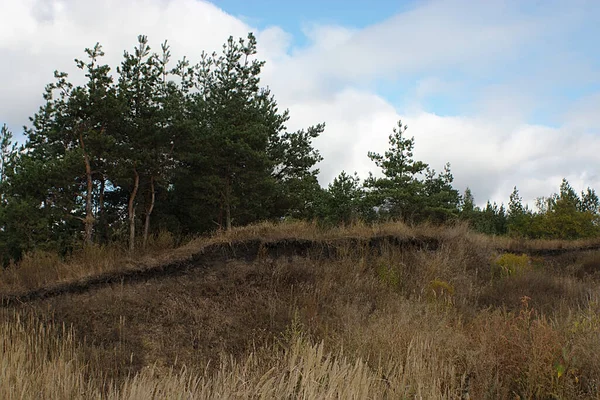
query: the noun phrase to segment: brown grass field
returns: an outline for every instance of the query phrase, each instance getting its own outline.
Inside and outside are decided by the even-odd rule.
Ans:
[[[167,233],[156,236],[148,250],[131,256],[117,246],[86,248],[64,260],[50,253],[34,253],[0,273],[1,318],[0,323],[0,399],[600,399],[600,240],[572,242],[519,240],[478,235],[463,226],[441,227],[392,224],[323,229],[312,223],[264,223],[196,239],[178,247]]]

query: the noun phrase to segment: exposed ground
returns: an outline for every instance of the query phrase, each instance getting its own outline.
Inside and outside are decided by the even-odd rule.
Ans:
[[[402,225],[356,226],[348,229],[322,230],[311,224],[263,225],[197,240],[177,249],[156,245],[155,252],[120,261],[116,249],[88,249],[65,263],[49,255],[33,255],[22,264],[4,272],[0,289],[3,300],[0,340],[5,350],[0,379],[16,383],[12,395],[0,386],[0,395],[34,397],[33,393],[64,393],[56,398],[218,398],[497,398],[600,398],[600,253],[597,242],[528,242],[478,236],[464,228],[407,227]]]

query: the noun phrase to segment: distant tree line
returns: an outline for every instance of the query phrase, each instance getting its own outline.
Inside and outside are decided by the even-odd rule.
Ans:
[[[362,221],[401,220],[409,223],[467,221],[480,232],[541,237],[577,238],[598,235],[599,199],[591,188],[579,197],[564,180],[560,193],[538,201],[538,213],[522,206],[516,187],[507,209],[490,204],[479,210],[468,188],[462,197],[454,187],[449,163],[438,173],[425,163],[413,159],[414,138],[406,136],[407,127],[400,122],[389,137],[389,149],[383,155],[369,151],[367,155],[382,172],[376,177],[371,172],[365,181],[344,171],[325,189],[318,184],[316,165],[323,159],[312,143],[326,129],[323,122],[292,133],[287,130],[288,110],[281,111],[269,89],[259,85],[264,61],[256,60],[257,42],[251,33],[244,39],[229,38],[219,53],[201,53],[199,62],[192,64],[186,57],[172,64],[169,44],[163,42],[159,52],[152,52],[146,36],[140,36],[132,52],[125,51],[114,76],[101,58],[105,55],[100,44],[85,50],[86,60],[74,60],[87,82],[76,87],[65,72],[54,71],[55,81],[46,86],[43,96],[45,102],[30,119],[30,127],[24,127],[26,142],[17,148],[5,124],[0,133],[0,255],[4,263],[36,248],[65,253],[81,245],[125,242],[132,251],[138,246],[146,246],[149,236],[163,229],[178,235],[198,234],[264,220],[280,220],[284,218],[317,220],[328,226]]]
[[[548,197],[541,197],[536,199],[535,210],[523,205],[518,189],[515,186],[506,209],[502,203],[499,207],[494,202],[493,206],[489,201],[484,209],[474,206],[474,199],[468,187],[462,198],[460,218],[469,221],[476,230],[484,233],[500,235],[507,235],[535,239],[571,239],[588,238],[600,236],[600,201],[594,189],[588,188],[579,194],[573,189],[567,180],[563,179],[558,192]]]
[[[588,238],[600,236],[600,200],[594,189],[588,188],[579,194],[573,189],[567,180],[563,179],[558,192],[548,197],[541,197],[536,200],[535,210],[524,204],[516,186],[510,196],[508,205],[487,202],[484,208],[477,207],[470,187],[461,196],[452,185],[453,179],[449,164],[445,165],[443,171],[437,174],[426,163],[412,160],[414,138],[405,137],[406,126],[399,124],[389,139],[391,147],[384,155],[369,153],[368,155],[383,172],[383,178],[374,178],[372,173],[362,184],[358,176],[342,172],[322,194],[323,206],[319,210],[321,220],[334,225],[356,221],[400,220],[410,223],[427,222],[437,224],[458,221],[465,221],[476,231],[491,235],[505,235],[534,239],[571,239]]]

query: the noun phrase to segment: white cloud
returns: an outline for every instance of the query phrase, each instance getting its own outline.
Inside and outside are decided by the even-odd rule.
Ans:
[[[461,85],[456,82],[452,82],[446,81],[438,77],[434,76],[427,76],[427,77],[420,79],[416,82],[415,97],[416,100],[421,101],[426,98],[435,95],[440,94],[447,93],[459,90]]]
[[[259,31],[207,2],[195,0],[105,0],[101,8],[92,2],[71,0],[0,0],[4,18],[0,29],[0,115],[17,130],[38,107],[45,84],[51,81],[53,69],[75,71],[73,57],[84,57],[83,48],[103,43],[109,65],[116,66],[124,49],[133,49],[138,34],[147,34],[155,50],[165,38],[171,43],[174,60],[185,56],[195,61],[202,51],[218,50],[229,35],[245,37],[249,30],[257,33],[260,57],[267,61],[263,82],[271,87],[281,107],[291,109],[289,128],[296,129],[322,122],[327,124],[326,132],[315,143],[326,159],[321,165],[321,184],[328,184],[342,169],[365,176],[376,167],[367,157],[368,150],[385,152],[389,135],[399,118],[409,126],[408,134],[416,138],[415,156],[439,170],[449,160],[459,189],[469,185],[480,203],[489,199],[506,202],[513,186],[517,185],[526,201],[556,191],[562,177],[567,177],[578,191],[589,185],[600,190],[599,162],[596,154],[600,146],[598,111],[600,95],[591,96],[572,106],[555,128],[528,124],[526,118],[543,100],[531,88],[542,88],[560,81],[600,82],[599,72],[576,57],[561,58],[562,54],[571,54],[558,39],[589,14],[590,10],[548,6],[532,15],[518,11],[519,2],[504,1],[474,2],[462,0],[420,2],[418,7],[361,30],[339,26],[309,25],[304,28],[311,44],[301,49],[294,48],[291,36],[276,25]],[[486,83],[471,99],[474,105],[468,114],[442,118],[423,107],[421,101],[442,93],[463,92],[471,79]],[[370,89],[373,82],[392,82],[400,78],[413,82],[410,105],[400,109]],[[518,62],[534,46],[543,62],[558,58],[556,63],[547,63],[525,76],[499,79],[495,74]],[[459,71],[455,77],[447,71]]]
[[[311,24],[306,24],[302,30],[305,36],[310,39],[312,47],[311,48],[312,51],[331,51],[337,49],[341,46],[344,46],[358,31],[354,29],[350,29],[346,27],[333,25]]]
[[[326,133],[316,142],[325,159],[321,166],[321,183],[327,185],[342,169],[351,173],[355,171],[364,179],[370,171],[377,173],[376,165],[367,158],[367,151],[384,152],[388,147],[388,136],[399,120],[408,125],[407,136],[415,136],[415,158],[426,162],[438,172],[447,161],[451,163],[456,186],[462,190],[468,186],[473,190],[479,205],[489,200],[506,203],[515,184],[526,202],[533,204],[536,197],[549,195],[557,191],[563,176],[579,191],[588,186],[600,188],[600,175],[595,172],[598,168],[597,151],[600,147],[600,135],[581,136],[567,127],[553,128],[523,124],[507,125],[488,119],[464,117],[442,117],[423,111],[401,115],[384,99],[369,93],[349,89],[335,95],[333,100],[296,104],[291,107],[294,120],[304,123],[327,121]]]
[[[592,130],[598,132],[600,129],[600,90],[599,92],[585,97],[573,103],[567,112],[565,112],[563,117],[570,128],[574,130],[585,132]]]
[[[453,66],[464,67],[476,75],[482,66],[490,66],[499,60],[517,56],[525,46],[539,39],[543,30],[553,23],[558,22],[558,16],[544,16],[526,19],[506,18],[511,10],[500,2],[435,1],[426,3],[420,7],[393,17],[357,32],[345,32],[339,27],[321,28],[309,34],[315,45],[294,57],[285,68],[293,70],[310,70],[326,79],[335,79],[347,81],[377,77],[443,69]],[[330,41],[337,46],[329,46]]]
[[[193,0],[104,0],[101,7],[94,2],[70,0],[0,0],[0,7],[3,11],[3,20],[0,26],[0,84],[0,118],[4,118],[16,129],[27,122],[27,117],[33,114],[42,100],[41,96],[45,85],[53,80],[53,73],[55,69],[72,73],[77,71],[73,59],[85,57],[84,49],[100,41],[106,54],[105,62],[114,67],[121,61],[123,51],[134,49],[139,34],[147,34],[152,48],[158,50],[165,39],[169,41],[175,61],[185,55],[190,59],[197,60],[202,50],[210,51],[219,50],[229,35],[245,37],[251,28],[208,2]],[[77,81],[78,74],[73,74],[73,80]]]
[[[388,136],[397,120],[397,114],[393,107],[383,99],[376,95],[354,89],[348,88],[326,99],[307,101],[291,104],[290,108],[292,116],[289,128],[293,130],[312,124],[326,122],[326,131],[315,143],[316,147],[320,150],[325,160],[320,166],[321,172],[320,180],[322,185],[326,185],[343,170],[350,173],[357,171],[362,178],[367,176],[369,170],[373,170],[374,165],[367,157],[367,151],[372,150],[377,150],[387,143]]]

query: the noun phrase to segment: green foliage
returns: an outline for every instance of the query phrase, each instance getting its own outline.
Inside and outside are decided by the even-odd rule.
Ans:
[[[508,233],[513,236],[526,236],[528,228],[531,222],[531,214],[527,206],[523,206],[522,199],[516,186],[515,187],[509,198],[507,222]]]
[[[276,185],[277,194],[276,203],[277,207],[272,217],[288,216],[289,217],[311,219],[317,216],[319,212],[320,201],[324,192],[319,184],[317,177],[319,169],[314,166],[323,159],[318,151],[313,148],[312,142],[324,132],[326,124],[318,124],[309,128],[293,132],[284,132],[280,135],[274,136],[270,140],[268,151],[273,167],[271,173]]]
[[[16,144],[12,142],[13,136],[12,132],[8,128],[4,123],[1,129],[0,127],[0,184],[5,181],[6,176],[6,172],[15,156],[17,151]]]
[[[398,270],[392,266],[384,263],[379,263],[376,270],[377,275],[381,282],[393,288],[399,288],[400,284],[400,274]]]
[[[458,219],[469,222],[474,229],[488,234],[540,238],[576,239],[600,235],[600,199],[591,187],[579,195],[564,179],[557,194],[537,200],[537,213],[524,206],[516,186],[507,207],[489,202],[480,210],[469,187],[462,197],[453,186],[454,178],[448,163],[439,174],[425,162],[414,159],[415,138],[406,136],[407,127],[400,120],[389,136],[389,149],[382,154],[368,151],[367,155],[381,171],[377,176],[371,173],[364,181],[343,171],[324,189],[317,178],[322,157],[312,144],[325,130],[324,122],[292,132],[287,130],[288,110],[280,110],[272,92],[261,84],[261,72],[266,62],[257,59],[257,40],[251,32],[246,38],[228,38],[220,53],[202,53],[196,65],[184,58],[171,64],[171,47],[164,41],[158,53],[152,52],[147,36],[140,35],[132,52],[125,51],[114,76],[111,67],[101,62],[105,54],[100,43],[85,49],[86,59],[74,61],[85,82],[74,86],[67,73],[55,71],[53,82],[45,86],[42,104],[25,129],[26,143],[17,149],[5,124],[0,131],[0,250],[4,264],[26,252],[42,249],[67,253],[84,244],[128,241],[132,252],[137,241],[145,244],[158,232],[167,231],[177,235],[198,234],[263,220],[298,219],[317,219],[328,225],[349,224],[358,221],[400,220],[409,223],[447,223]]]
[[[382,171],[383,177],[377,178],[370,174],[364,184],[367,191],[367,203],[377,208],[380,218],[389,218],[402,220],[411,223],[427,221],[439,223],[454,219],[458,216],[459,194],[452,186],[453,177],[450,171],[450,165],[446,164],[443,172],[437,175],[425,162],[413,160],[414,137],[408,138],[404,135],[408,127],[399,121],[389,138],[390,147],[383,155],[368,151],[368,156]]]
[[[401,219],[405,221],[414,222],[420,209],[423,198],[419,196],[423,189],[423,183],[418,179],[417,174],[422,173],[428,167],[424,162],[413,160],[414,137],[408,138],[404,135],[408,127],[399,121],[398,126],[393,128],[393,134],[389,135],[390,148],[382,155],[374,152],[368,152],[368,156],[382,171],[383,177],[375,178],[371,173],[365,183],[368,193],[380,209],[380,214],[396,219]]]
[[[437,177],[434,170],[427,168],[426,178],[423,184],[424,206],[422,219],[435,223],[442,223],[457,219],[459,215],[460,196],[458,191],[452,187],[453,176],[450,170],[450,164],[448,163],[444,166],[444,170]]]
[[[470,219],[476,210],[476,206],[474,197],[470,188],[468,186],[464,192],[463,196],[461,197],[459,206],[460,214],[461,219],[466,219],[466,220]]]
[[[600,214],[600,200],[594,189],[588,187],[586,191],[581,193],[581,199],[579,202],[579,212],[587,212],[593,214]]]
[[[321,216],[326,223],[332,225],[349,224],[360,219],[363,213],[363,202],[364,192],[361,186],[360,179],[356,173],[352,176],[343,171],[329,185],[327,190],[323,195]]]
[[[507,233],[507,218],[506,211],[503,204],[499,206],[495,203],[488,201],[485,208],[481,209],[475,205],[475,199],[469,187],[467,187],[460,201],[459,211],[459,220],[468,221],[472,228],[479,232],[491,235],[503,235]]]
[[[184,231],[208,230],[217,226],[230,228],[232,224],[243,225],[254,221],[288,216],[308,218],[315,215],[320,188],[316,177],[319,171],[313,167],[322,159],[311,143],[324,131],[325,125],[321,124],[294,132],[287,132],[285,124],[289,118],[288,111],[280,112],[276,102],[268,89],[261,88],[259,76],[264,62],[253,59],[256,52],[256,40],[251,33],[246,40],[235,42],[231,36],[223,48],[222,55],[203,55],[200,63],[188,71],[181,64],[178,73],[182,81],[185,114],[189,115],[187,123],[182,126],[183,134],[178,138],[175,153],[182,166],[175,173],[172,198]],[[186,87],[188,78],[200,92],[187,92]]]
[[[579,196],[566,179],[562,180],[559,192],[546,197],[540,197],[535,200],[537,212],[532,210],[524,204],[516,186],[511,194],[508,208],[505,212],[503,205],[492,204],[488,201],[486,207],[482,210],[474,205],[474,199],[470,190],[465,191],[461,204],[460,219],[469,222],[474,229],[482,233],[498,235],[508,234],[512,236],[534,239],[563,239],[567,240],[596,237],[600,235],[600,214],[598,210],[598,197],[593,189],[589,188]]]
[[[531,269],[531,262],[529,258],[526,254],[518,255],[511,253],[504,253],[495,260],[492,264],[492,276],[501,278],[519,275]]]
[[[570,240],[574,239],[594,237],[600,235],[600,216],[596,209],[597,197],[592,189],[588,188],[587,192],[582,192],[581,198],[571,186],[566,179],[563,179],[558,193],[553,194],[547,198],[538,198],[536,204],[538,211],[534,213],[521,207],[521,211],[516,212],[509,216],[511,234],[531,238],[554,239],[563,239]],[[516,197],[511,195],[511,199]]]
[[[326,129],[323,123],[291,133],[286,130],[288,111],[280,111],[270,90],[260,86],[260,74],[265,62],[256,59],[257,45],[255,37],[250,33],[246,39],[228,39],[221,53],[203,54],[195,66],[185,58],[170,66],[170,48],[165,41],[157,54],[152,51],[148,38],[141,34],[133,51],[126,51],[114,77],[109,66],[101,63],[104,53],[100,44],[85,50],[88,59],[74,61],[87,80],[82,86],[74,86],[66,73],[55,71],[55,82],[47,85],[43,96],[45,102],[31,119],[31,126],[25,130],[27,140],[21,153],[11,147],[11,134],[4,126],[0,139],[0,187],[4,204],[0,212],[0,246],[12,259],[22,253],[42,246],[65,252],[83,242],[129,241],[132,251],[142,228],[142,243],[146,243],[152,233],[167,229],[178,234],[201,233],[219,228],[284,217],[313,218],[318,214],[323,190],[318,183],[316,164],[323,159],[311,143]]]

